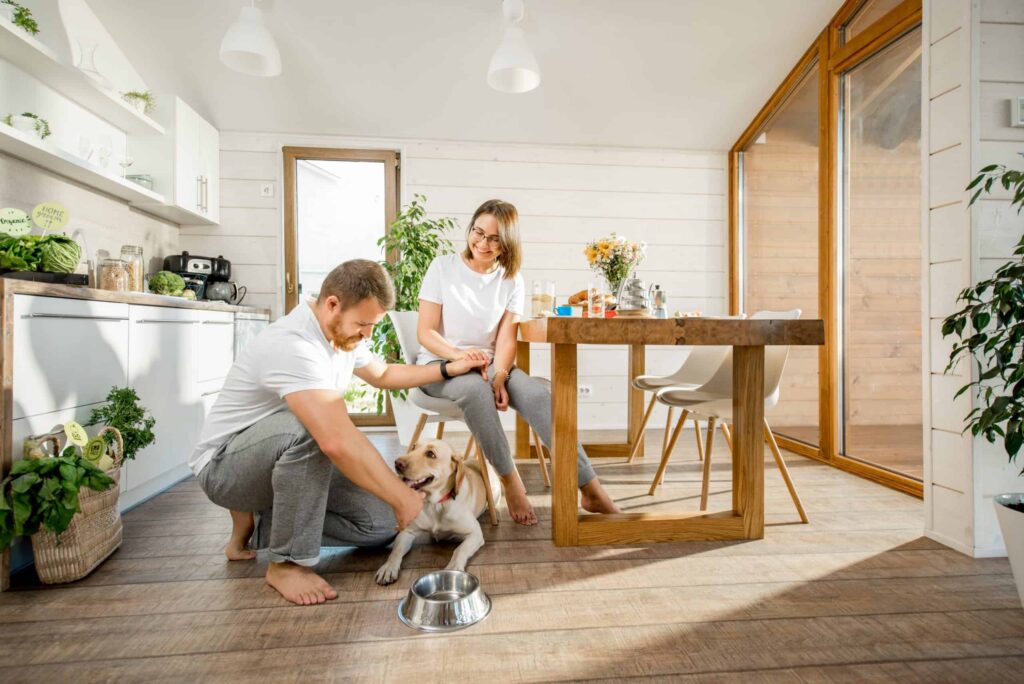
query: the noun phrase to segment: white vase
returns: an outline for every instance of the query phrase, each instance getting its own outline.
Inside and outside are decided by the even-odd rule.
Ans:
[[[1024,505],[1024,493],[1009,493],[997,495],[994,500],[997,516],[1021,603],[1024,607],[1024,512],[1012,509],[1007,504]]]
[[[12,23],[14,22],[14,16],[16,9],[14,6],[5,4],[0,4],[0,18],[9,22]]]
[[[36,120],[32,118],[21,115],[13,115],[11,118],[11,124],[15,129],[33,137],[41,137],[41,133],[36,131]]]

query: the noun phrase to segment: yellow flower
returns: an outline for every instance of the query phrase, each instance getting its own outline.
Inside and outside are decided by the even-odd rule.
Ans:
[[[604,252],[607,252],[609,245],[608,241],[604,240],[600,240],[597,245],[600,250]]]

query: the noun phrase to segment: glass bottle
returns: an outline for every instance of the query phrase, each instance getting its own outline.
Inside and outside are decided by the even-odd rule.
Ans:
[[[128,290],[135,292],[142,292],[144,284],[144,272],[143,251],[140,246],[130,245],[123,245],[121,249],[121,260],[127,264],[129,279]]]

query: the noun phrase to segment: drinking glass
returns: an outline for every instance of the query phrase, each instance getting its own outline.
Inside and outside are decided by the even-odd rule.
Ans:
[[[593,318],[604,318],[605,312],[605,294],[603,281],[589,282],[587,287],[588,291],[588,317]]]

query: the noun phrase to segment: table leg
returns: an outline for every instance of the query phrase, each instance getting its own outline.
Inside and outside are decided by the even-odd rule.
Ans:
[[[763,441],[764,419],[764,346],[733,346],[733,505],[735,513],[742,516],[745,537],[749,539],[759,539],[764,537],[764,450]]]
[[[554,544],[558,546],[569,546],[578,544],[578,480],[576,446],[578,437],[577,432],[577,348],[575,344],[551,344],[552,410],[553,423],[551,452],[554,463],[554,479],[552,491],[552,527]]]
[[[515,458],[522,459],[531,458],[530,431],[528,423],[517,413],[515,424]],[[519,369],[528,374],[530,370],[530,342],[517,341],[516,356],[516,365]]]
[[[643,420],[644,410],[644,392],[633,388],[633,381],[637,376],[645,374],[645,345],[629,345],[629,364],[627,418],[628,422],[627,433],[627,440],[629,444],[630,454],[634,452],[635,442],[639,441],[639,448],[635,451],[642,457],[644,448],[643,444],[644,440],[643,435],[639,434],[638,438],[634,441],[634,436],[638,434]]]

